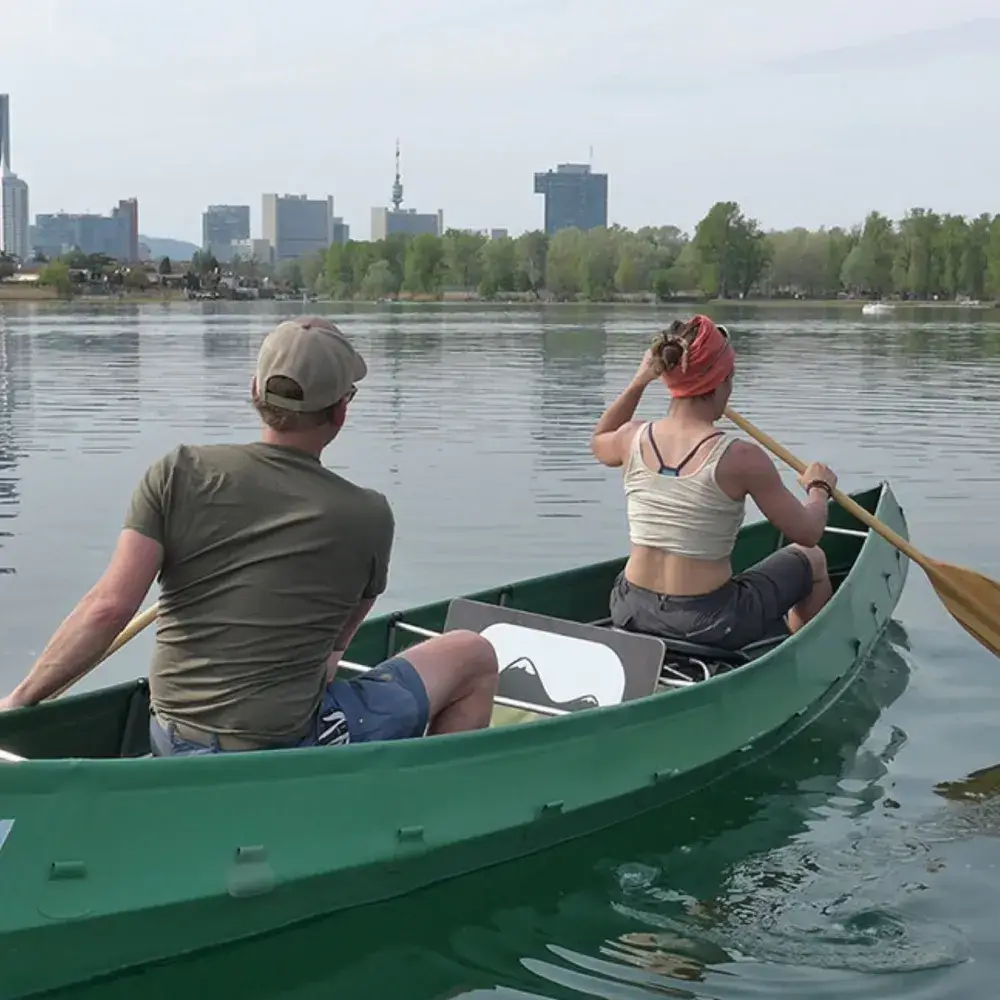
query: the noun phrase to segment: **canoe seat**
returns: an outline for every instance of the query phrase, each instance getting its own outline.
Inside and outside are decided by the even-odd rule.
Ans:
[[[745,665],[772,649],[786,638],[787,632],[762,639],[736,650],[700,644],[674,638],[664,639],[665,653],[662,670],[665,679],[671,679],[680,682],[697,682]],[[626,631],[614,627],[613,631]]]
[[[666,650],[663,640],[656,637],[610,629],[458,597],[450,602],[443,630],[469,629],[481,634],[494,646],[500,666],[498,694],[524,703],[573,711],[609,705],[650,695],[656,691]]]

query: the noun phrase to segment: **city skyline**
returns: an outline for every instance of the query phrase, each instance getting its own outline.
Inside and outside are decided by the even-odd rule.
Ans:
[[[543,206],[532,190],[533,174],[555,163],[586,162],[612,178],[608,222],[630,226],[673,223],[689,231],[713,201],[733,198],[766,228],[855,224],[873,207],[895,218],[921,204],[969,216],[993,205],[1000,142],[984,117],[983,97],[1000,85],[1000,23],[993,0],[955,0],[945,8],[928,0],[886,0],[870,10],[847,0],[817,0],[806,9],[788,0],[764,0],[751,8],[726,0],[699,9],[626,2],[611,15],[593,0],[544,4],[438,1],[422,14],[394,0],[379,0],[343,15],[308,0],[289,0],[279,20],[267,16],[262,0],[250,0],[239,20],[178,0],[167,19],[144,11],[127,21],[115,18],[107,0],[82,8],[39,0],[5,11],[2,91],[15,95],[16,169],[30,184],[33,212],[102,210],[129,192],[143,205],[143,233],[201,243],[201,215],[208,204],[259,204],[264,191],[288,191],[335,197],[338,215],[364,240],[372,206],[391,204],[392,151],[398,135],[405,151],[407,203],[425,214],[442,210],[450,228],[508,228],[512,234],[543,227]],[[51,109],[76,88],[115,93],[114,114],[54,115]],[[333,62],[321,56],[327,36],[347,32],[353,41]],[[275,49],[295,51],[296,72],[272,59]],[[934,156],[934,147],[952,148],[961,135],[962,156]],[[156,87],[170,94],[166,112],[149,98]],[[319,93],[353,96],[325,101]]]

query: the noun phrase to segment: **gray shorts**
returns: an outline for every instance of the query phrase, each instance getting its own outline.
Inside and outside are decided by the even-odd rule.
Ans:
[[[803,550],[786,546],[745,571],[736,575],[724,586],[710,593],[693,597],[665,596],[631,584],[621,572],[617,578],[610,597],[611,624],[621,629],[735,650],[762,639],[786,632],[784,616],[794,605],[808,597],[813,587],[811,563]]]

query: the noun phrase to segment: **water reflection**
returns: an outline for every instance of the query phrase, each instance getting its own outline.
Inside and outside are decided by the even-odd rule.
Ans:
[[[19,515],[21,497],[19,485],[19,461],[22,452],[17,433],[17,409],[30,406],[32,369],[30,355],[25,349],[25,340],[14,336],[8,331],[0,318],[0,575],[11,575],[17,572],[9,548],[11,539],[15,537],[13,522]]]
[[[589,441],[593,426],[606,405],[604,394],[606,376],[604,364],[608,340],[606,325],[590,320],[578,327],[563,326],[546,328],[542,333],[540,359],[534,384],[532,411],[537,415],[530,423],[535,461],[531,482],[539,517],[583,517],[593,500],[581,491],[581,483],[601,480],[605,477],[596,462],[588,468],[581,459],[589,453]]]

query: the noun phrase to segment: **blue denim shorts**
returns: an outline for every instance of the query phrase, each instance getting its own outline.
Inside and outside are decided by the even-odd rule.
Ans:
[[[423,736],[429,723],[430,707],[426,688],[414,667],[403,656],[396,656],[380,664],[365,674],[349,679],[337,678],[326,687],[311,732],[292,747],[326,746],[362,742],[415,738]],[[154,756],[199,755],[226,752],[217,738],[207,735],[204,743],[181,737],[172,724],[161,722],[152,714],[150,720],[150,743]]]

